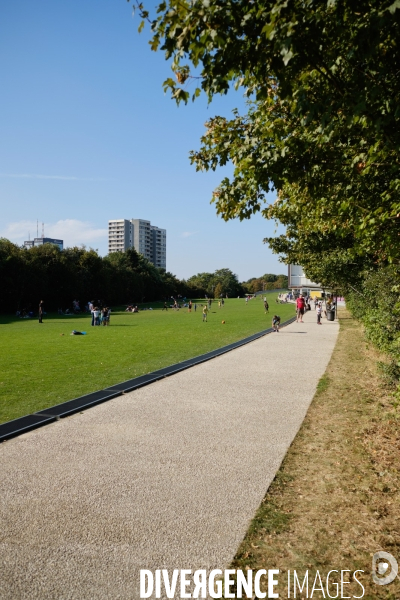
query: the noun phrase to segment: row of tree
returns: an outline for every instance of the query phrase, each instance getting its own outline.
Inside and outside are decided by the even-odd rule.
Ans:
[[[0,295],[0,312],[13,312],[22,308],[36,310],[40,298],[45,301],[47,311],[70,307],[74,298],[84,303],[90,300],[101,301],[108,305],[124,304],[151,301],[179,295],[196,295],[204,291],[177,279],[174,275],[156,267],[133,249],[123,253],[113,253],[101,258],[95,250],[75,247],[60,251],[56,245],[47,244],[29,249],[22,248],[5,239],[0,239],[0,279],[2,283],[2,291]]]
[[[282,275],[266,274],[258,278],[251,278],[247,281],[242,283],[243,286],[248,293],[256,293],[262,291],[278,289],[288,289],[288,276]]]
[[[37,310],[38,301],[42,299],[46,302],[46,310],[66,309],[71,306],[74,299],[86,303],[90,300],[99,301],[108,305],[116,305],[145,302],[175,298],[179,296],[190,298],[203,297],[206,293],[209,297],[232,296],[243,295],[247,290],[239,283],[237,275],[228,269],[221,269],[211,273],[201,273],[186,280],[180,280],[170,273],[156,267],[133,248],[125,252],[116,252],[102,258],[95,250],[75,247],[60,251],[56,245],[48,244],[28,249],[20,247],[3,238],[0,242],[0,280],[2,284],[2,291],[0,295],[0,312],[11,312],[24,309]]]
[[[242,296],[246,291],[242,284],[239,283],[238,276],[228,269],[223,269],[217,270],[213,273],[200,273],[191,277],[187,281],[187,283],[195,288],[204,290],[208,297],[217,298],[227,295],[231,297]]]

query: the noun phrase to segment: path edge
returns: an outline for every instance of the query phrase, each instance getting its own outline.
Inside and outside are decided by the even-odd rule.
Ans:
[[[42,426],[52,423],[60,419],[112,399],[169,376],[215,358],[258,339],[273,332],[272,327],[217,349],[198,356],[149,373],[76,398],[34,413],[0,424],[0,443]],[[295,316],[283,323],[281,327],[287,326],[296,320]]]

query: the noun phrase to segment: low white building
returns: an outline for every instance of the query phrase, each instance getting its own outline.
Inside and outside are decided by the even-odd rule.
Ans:
[[[311,297],[316,296],[320,296],[322,291],[320,284],[317,284],[308,279],[304,273],[303,267],[299,265],[288,265],[288,287],[292,290],[294,294],[301,293],[304,295],[307,295]]]

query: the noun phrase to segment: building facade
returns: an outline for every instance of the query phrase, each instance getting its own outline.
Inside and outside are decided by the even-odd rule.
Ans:
[[[166,230],[152,225],[150,221],[139,219],[118,219],[120,220],[109,220],[109,253],[120,251],[125,251],[129,248],[134,248],[157,267],[166,269]]]
[[[304,273],[303,267],[299,265],[292,265],[292,264],[288,266],[288,286],[295,294],[299,293],[308,295],[312,297],[321,293],[321,286],[315,283],[308,279]]]
[[[42,237],[38,238],[34,238],[33,240],[29,240],[24,242],[24,247],[27,248],[31,248],[37,246],[39,246],[45,244],[53,244],[58,246],[60,250],[63,250],[63,240],[56,239],[45,237]]]

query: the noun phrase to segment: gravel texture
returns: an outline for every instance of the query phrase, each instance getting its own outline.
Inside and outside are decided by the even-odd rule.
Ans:
[[[222,356],[73,416],[0,444],[0,550],[0,600],[37,599],[109,600],[139,598],[139,569],[197,569],[226,568],[236,551],[254,514],[302,422],[319,380],[325,370],[337,338],[338,324],[324,321],[317,327],[315,310],[306,315],[304,324],[293,324]]]

